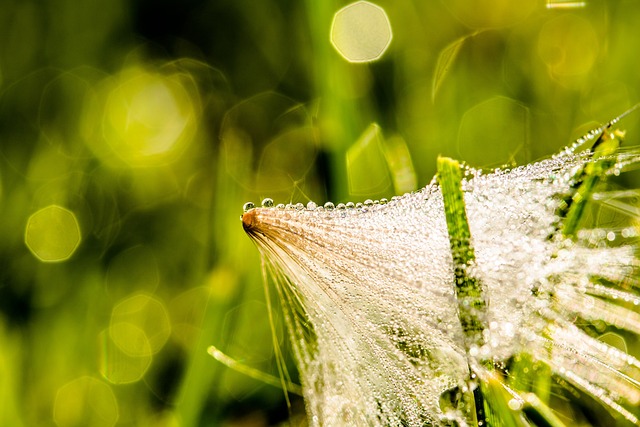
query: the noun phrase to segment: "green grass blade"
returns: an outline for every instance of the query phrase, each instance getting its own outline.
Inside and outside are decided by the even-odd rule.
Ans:
[[[484,319],[486,307],[480,282],[475,278],[467,273],[475,260],[475,254],[471,242],[471,235],[467,218],[462,187],[462,174],[459,162],[449,158],[440,157],[437,162],[438,178],[442,193],[451,251],[454,267],[455,289],[458,306],[458,315],[465,337],[466,352],[470,355],[470,349],[481,347],[484,343],[483,331],[486,327]],[[475,417],[474,422],[478,424],[486,422],[484,411],[487,407],[480,387],[473,388],[473,396],[467,395],[463,397],[464,403],[470,407],[472,399],[475,410]],[[469,368],[472,376],[471,383],[477,382],[473,368],[470,364]],[[492,364],[488,361],[487,368],[492,369]]]
[[[616,160],[614,156],[622,142],[624,138],[624,132],[618,130],[610,131],[606,129],[594,145],[593,150],[592,160],[580,171],[575,179],[576,184],[576,188],[572,195],[564,200],[565,204],[561,208],[559,214],[564,219],[561,231],[564,236],[571,237],[575,235],[583,218],[586,205],[591,198],[599,183],[604,180],[607,173],[614,167]]]
[[[525,396],[525,402],[522,410],[527,417],[539,427],[566,427],[564,423],[556,416],[550,408],[546,405],[533,393],[530,393]]]
[[[442,190],[447,225],[454,266],[456,296],[458,301],[459,317],[464,331],[467,337],[467,346],[481,346],[484,340],[482,333],[486,326],[484,321],[486,305],[483,295],[481,282],[467,273],[475,260],[475,255],[471,242],[471,235],[467,219],[462,188],[462,175],[460,164],[453,159],[440,157],[438,161],[438,181]]]
[[[487,405],[487,425],[494,427],[530,427],[531,425],[523,416],[518,407],[521,400],[517,394],[508,388],[497,374],[490,374],[479,383],[483,393],[486,397]]]

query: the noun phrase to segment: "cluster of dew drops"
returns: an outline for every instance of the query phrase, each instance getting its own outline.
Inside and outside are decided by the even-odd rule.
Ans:
[[[332,210],[336,209],[340,210],[351,209],[360,209],[377,205],[383,205],[389,203],[388,199],[384,198],[377,200],[368,199],[363,202],[354,203],[352,202],[335,204],[330,201],[319,207],[314,201],[309,201],[306,206],[302,203],[292,204],[279,204],[274,206],[274,201],[270,198],[265,198],[261,204],[261,208],[270,208],[296,210],[304,210],[304,209],[312,211],[317,210]],[[253,202],[248,202],[243,205],[243,212],[247,212],[256,207]],[[395,200],[400,197],[395,196],[390,199]]]
[[[275,205],[273,199],[269,198],[264,198],[259,207],[264,208],[272,208],[285,210],[308,211],[322,211],[362,209],[366,209],[374,206],[387,204],[389,200],[385,198],[377,200],[368,199],[363,202],[356,203],[352,202],[334,204],[333,202],[329,201],[320,206],[311,200],[305,205],[302,203],[282,203]],[[587,142],[595,139],[605,132],[612,126],[616,124],[624,115],[623,115],[602,126],[590,131],[583,136],[577,139],[563,150],[552,157],[553,158],[575,154],[579,147]],[[594,240],[601,241],[604,239],[598,239],[603,230],[581,230],[579,237],[594,243]],[[482,175],[482,171],[463,164],[463,170],[465,178],[473,178]],[[639,232],[632,227],[622,230],[621,237],[626,238],[638,237]],[[257,207],[253,202],[249,201],[243,205],[243,214]],[[606,239],[610,241],[615,240],[615,234],[610,231],[606,235]],[[616,164],[613,171],[613,175],[618,175],[621,165]],[[391,201],[397,200],[401,196],[392,196]],[[493,172],[506,172],[499,168]]]
[[[376,205],[382,205],[388,203],[388,199],[384,198],[377,200],[368,199],[363,202],[353,203],[355,202],[339,203],[336,205],[332,202],[328,201],[322,206],[318,206],[314,201],[309,201],[306,206],[302,203],[291,203],[274,205],[273,199],[269,198],[264,198],[261,203],[261,208],[270,208],[296,210],[329,210],[337,209],[339,210],[350,209],[361,209],[365,207],[370,207]],[[572,144],[568,146],[560,153],[555,156],[572,154],[576,149],[587,141],[593,139],[598,136],[608,127],[614,124],[618,120],[613,120],[608,125],[590,131],[584,136],[578,139]],[[473,168],[464,167],[466,177],[478,175],[477,174],[481,172]],[[257,207],[253,202],[246,202],[243,206],[243,212],[245,213]],[[394,196],[390,199],[393,201],[399,198],[399,196]]]

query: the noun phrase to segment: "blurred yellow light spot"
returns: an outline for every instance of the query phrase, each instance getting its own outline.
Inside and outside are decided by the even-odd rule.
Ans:
[[[335,14],[331,28],[331,42],[340,54],[347,60],[351,62],[367,62],[375,60],[382,56],[390,44],[392,37],[391,26],[387,15],[383,8],[367,1],[359,1],[343,7]]]
[[[595,62],[599,51],[598,37],[592,25],[583,18],[569,14],[558,17],[546,23],[539,34],[538,45],[538,53],[552,75],[557,76],[575,76],[588,73],[591,69]]]
[[[144,331],[135,325],[129,323],[122,322],[111,325],[109,329],[110,335],[116,345],[126,354],[130,356],[137,357],[147,356],[151,354],[151,348],[150,343]]]
[[[175,160],[194,135],[196,126],[196,111],[189,93],[182,84],[179,76],[167,76],[135,69],[122,74],[120,84],[112,88],[107,96],[102,124],[104,137],[112,152],[130,166],[145,166],[165,163]]]
[[[128,355],[141,357],[157,353],[164,346],[171,332],[171,324],[166,309],[162,303],[153,297],[145,295],[136,295],[125,300],[116,305],[112,312],[110,327],[110,335],[116,345]]]
[[[565,8],[563,9],[574,8],[581,8],[586,6],[586,2],[581,2],[561,1],[547,1],[547,6],[546,4],[547,9],[560,9]]]
[[[58,262],[66,260],[70,258],[77,248],[81,240],[81,235],[78,222],[73,212],[56,205],[50,205],[32,214],[27,222],[25,234],[25,243],[30,250],[40,261],[47,262]]]
[[[139,381],[146,373],[152,362],[151,348],[144,331],[134,325],[124,323],[120,323],[100,332],[99,339],[101,347],[99,369],[102,376],[113,384],[126,384]],[[119,343],[115,342],[112,338],[113,334],[118,337]]]
[[[99,380],[88,376],[84,376],[67,383],[58,390],[55,398],[53,416],[56,425],[61,427],[88,426],[115,426],[119,416],[118,405],[114,394],[110,386]]]

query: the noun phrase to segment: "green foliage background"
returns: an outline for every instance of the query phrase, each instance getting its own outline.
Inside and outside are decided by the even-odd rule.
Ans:
[[[480,0],[379,1],[391,21],[393,41],[381,60],[368,64],[348,64],[330,44],[329,33],[334,13],[347,3],[333,1],[109,0],[2,0],[0,14],[0,424],[9,426],[58,425],[275,425],[290,417],[281,391],[227,369],[205,353],[211,343],[242,363],[277,375],[257,252],[243,234],[238,218],[244,201],[273,197],[276,203],[360,200],[391,196],[429,183],[438,153],[481,167],[520,164],[550,155],[592,126],[612,118],[640,100],[638,63],[640,6],[636,1],[589,0],[579,8],[548,8],[544,1]],[[71,222],[46,222],[42,229],[33,228],[33,214],[53,204],[73,213]],[[73,244],[74,220],[82,240],[69,259],[43,263],[41,249],[56,251]],[[637,116],[624,121],[630,145],[640,140]],[[304,423],[303,404],[294,398],[290,412],[294,423]],[[29,229],[40,237],[29,241]]]

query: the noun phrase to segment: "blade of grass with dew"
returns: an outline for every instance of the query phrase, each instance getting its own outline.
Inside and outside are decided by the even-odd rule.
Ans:
[[[518,425],[521,419],[536,425],[558,425],[553,400],[535,405],[515,405],[512,424],[504,421],[506,389],[521,397],[540,388],[544,400],[549,388],[543,384],[526,384],[522,391],[501,382],[509,380],[509,362],[521,354],[547,366],[558,384],[566,384],[597,401],[625,422],[639,425],[637,407],[640,402],[640,362],[633,356],[594,338],[583,328],[593,321],[613,322],[635,334],[640,333],[640,315],[632,308],[640,303],[639,296],[621,287],[640,267],[633,244],[610,245],[607,236],[587,241],[581,238],[580,220],[576,222],[579,232],[570,238],[557,229],[565,197],[580,188],[577,174],[596,162],[590,151],[579,151],[578,147],[600,135],[608,126],[602,126],[552,158],[509,170],[481,171],[468,169],[460,184],[474,261],[467,265],[463,276],[477,281],[484,305],[482,340],[471,346],[461,321],[460,302],[456,292],[456,262],[471,260],[453,260],[444,199],[452,194],[435,180],[423,189],[394,199],[351,204],[266,207],[248,208],[242,216],[243,228],[259,249],[285,308],[288,329],[298,366],[311,425],[362,425],[385,426],[468,425],[466,415],[442,403],[460,401],[459,391],[469,391],[470,367],[477,367],[481,389],[493,400],[486,421],[501,418],[504,425]],[[613,150],[614,166],[622,172],[638,163],[637,151],[630,154]],[[583,422],[598,423],[597,419],[582,417]],[[599,307],[591,314],[589,307]]]
[[[606,179],[606,175],[615,165],[615,154],[620,146],[624,135],[619,131],[610,132],[607,127],[593,145],[591,160],[574,174],[572,187],[570,192],[563,200],[558,209],[557,213],[560,220],[559,232],[564,236],[573,238],[584,215],[586,207],[598,185]],[[509,380],[510,384],[515,385],[515,389],[536,397],[537,404],[527,406],[530,415],[537,419],[539,423],[550,411],[541,411],[535,414],[531,412],[549,402],[551,382],[551,369],[544,363],[537,361],[532,364],[529,356],[523,353],[514,359],[510,367],[512,374]],[[606,319],[611,324],[613,319]],[[548,420],[547,424],[555,425]],[[535,390],[535,394],[529,393]],[[597,305],[594,300],[593,306]]]
[[[472,270],[475,259],[467,217],[462,189],[462,171],[459,162],[449,158],[438,158],[438,181],[443,195],[444,207],[454,267],[456,298],[458,302],[458,315],[467,339],[466,348],[467,354],[477,354],[479,348],[485,345],[483,332],[486,328],[486,303],[483,296],[482,285],[477,279],[467,273]],[[523,406],[524,400],[515,391],[508,388],[493,368],[492,361],[483,360],[484,370],[479,366],[469,367],[471,374],[470,385],[473,392],[476,418],[468,421],[474,425],[483,425],[511,427],[525,427],[531,425],[515,410]],[[563,425],[554,417],[550,416],[548,411],[539,411],[534,414],[537,418],[539,424],[558,427]],[[481,374],[482,380],[478,385],[478,374]]]
[[[485,344],[483,332],[486,328],[486,303],[483,295],[481,283],[469,273],[475,261],[475,256],[471,241],[471,236],[467,219],[461,181],[462,173],[459,163],[453,159],[440,157],[437,162],[438,180],[442,194],[446,221],[454,270],[455,293],[458,307],[458,315],[465,337],[465,350],[467,355],[473,354],[479,348]],[[473,405],[466,404],[472,408],[473,417],[468,421],[477,425],[483,425],[485,421],[483,396],[477,384],[477,367],[472,366],[472,360],[469,364],[470,377],[469,386],[473,395]],[[461,412],[472,412],[463,407]]]
[[[559,210],[559,215],[562,219],[563,223],[561,228],[563,235],[571,237],[576,233],[580,221],[583,216],[585,207],[595,190],[600,181],[604,179],[607,172],[614,167],[616,159],[614,156],[618,149],[624,137],[624,133],[617,130],[610,132],[606,129],[594,145],[592,159],[577,175],[574,179],[577,188],[570,196],[564,200],[564,203]]]
[[[475,256],[471,241],[471,236],[467,219],[463,193],[461,184],[462,174],[459,162],[449,158],[439,158],[437,163],[438,169],[438,181],[443,197],[444,208],[454,268],[455,289],[458,306],[458,313],[463,330],[467,338],[466,351],[471,351],[473,346],[481,346],[485,343],[482,333],[485,329],[486,303],[483,296],[482,287],[478,280],[468,273],[475,261]]]

